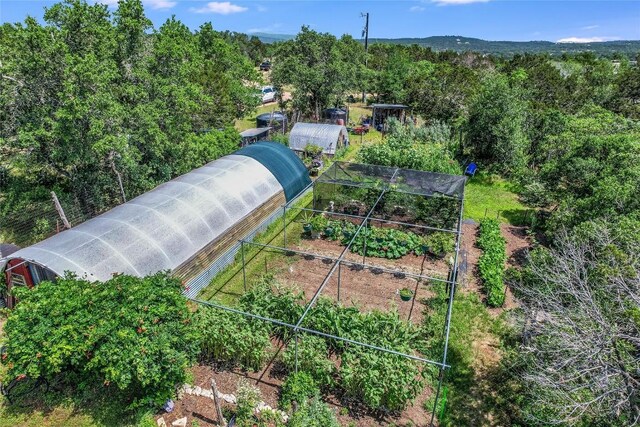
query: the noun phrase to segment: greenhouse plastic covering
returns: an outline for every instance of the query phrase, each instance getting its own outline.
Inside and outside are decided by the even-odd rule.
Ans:
[[[394,185],[397,191],[429,196],[439,194],[463,199],[466,176],[444,174],[431,172],[403,169],[392,167],[341,162],[335,162],[330,168],[317,179],[316,183],[320,182],[333,184],[372,188]]]
[[[132,200],[80,225],[27,248],[15,252],[10,257],[34,262],[48,268],[61,276],[67,270],[92,280],[108,280],[115,273],[143,276],[165,270],[174,270],[247,215],[283,190],[278,177],[255,156],[242,155],[238,152],[215,161],[166,183]],[[292,173],[294,166],[288,164],[291,159],[281,155],[282,170]],[[274,151],[266,149],[270,157],[263,163],[272,164],[275,158]],[[308,175],[301,162],[296,158],[299,164],[308,180]],[[280,145],[290,155],[290,150]],[[277,145],[271,143],[259,145]]]
[[[348,144],[348,133],[345,126],[330,124],[300,123],[296,123],[290,133],[289,140],[289,145],[291,149],[302,152],[307,144],[312,144],[323,148],[323,153],[332,155],[335,154],[336,148],[340,135],[343,136],[345,144]]]
[[[243,148],[235,153],[256,159],[268,169],[275,177],[284,189],[286,200],[289,201],[299,194],[302,190],[311,183],[307,169],[297,156],[288,147],[277,143],[270,142],[266,143],[257,143]]]

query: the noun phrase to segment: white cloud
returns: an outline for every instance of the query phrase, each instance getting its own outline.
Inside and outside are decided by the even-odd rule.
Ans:
[[[591,30],[599,28],[599,25],[588,25],[590,26],[585,26],[580,29],[584,30]]]
[[[601,42],[615,40],[620,39],[617,37],[568,37],[557,40],[557,43],[586,43]]]
[[[178,3],[174,1],[162,0],[143,0],[143,4],[147,5],[153,9],[159,10],[162,9],[170,9],[174,7],[174,6]]]
[[[246,33],[250,34],[257,33],[274,33],[281,27],[281,23],[276,23],[265,27],[253,28],[246,30]]]
[[[476,3],[485,3],[491,1],[489,0],[431,0],[431,2],[441,6],[446,5],[460,5]]]
[[[106,5],[110,7],[116,7],[118,2],[118,0],[96,0],[95,3],[98,3]]]
[[[256,7],[258,12],[264,12],[268,11],[268,8],[262,5],[257,5]]]
[[[244,12],[248,10],[248,8],[227,2],[211,2],[207,3],[204,7],[200,8],[191,8],[190,11],[203,14],[208,13],[212,13],[226,15],[236,13]]]
[[[425,8],[421,6],[412,6],[409,10],[412,12],[421,12],[425,10]]]

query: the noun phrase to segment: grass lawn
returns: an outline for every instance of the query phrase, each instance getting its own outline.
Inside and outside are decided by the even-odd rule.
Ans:
[[[270,113],[274,111],[279,111],[278,104],[274,102],[264,105],[258,107],[255,113],[247,115],[242,119],[235,121],[235,127],[239,132],[256,127],[256,117],[261,114],[266,113]]]
[[[498,217],[500,221],[516,225],[522,225],[526,224],[527,215],[531,210],[522,204],[519,200],[517,195],[513,190],[513,186],[507,181],[495,175],[479,174],[468,180],[465,190],[465,196],[464,217],[478,221],[486,217]]]

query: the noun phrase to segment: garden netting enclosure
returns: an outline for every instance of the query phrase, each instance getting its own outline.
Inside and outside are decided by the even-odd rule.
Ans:
[[[193,301],[201,305],[271,325],[282,351],[293,354],[295,371],[305,370],[307,343],[320,339],[328,349],[327,357],[347,367],[352,379],[356,360],[360,368],[385,370],[371,358],[373,354],[385,355],[399,363],[406,363],[407,381],[419,375],[433,379],[431,420],[433,424],[446,368],[452,306],[456,285],[461,232],[465,177],[388,167],[341,162],[335,162],[300,194],[282,206],[278,217],[260,234],[241,240],[236,262],[215,276],[209,285]],[[369,406],[385,410],[403,407],[403,402],[381,401],[370,402],[363,398]],[[437,328],[421,329],[422,321],[440,312],[442,322]],[[345,374],[343,388],[350,390]],[[420,335],[429,334],[429,345]]]

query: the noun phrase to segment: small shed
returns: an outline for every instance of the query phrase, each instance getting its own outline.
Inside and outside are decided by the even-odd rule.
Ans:
[[[388,118],[393,117],[397,119],[404,124],[406,117],[406,111],[409,107],[405,105],[399,104],[372,104],[372,125],[375,129],[379,130],[386,122]]]
[[[345,126],[331,124],[299,123],[295,124],[290,133],[289,140],[289,145],[291,149],[298,152],[302,152],[309,143],[323,148],[323,154],[330,155],[334,155],[336,150],[348,145],[348,132]]]
[[[241,146],[243,147],[261,141],[267,140],[268,137],[272,128],[270,127],[265,127],[261,128],[254,128],[245,130],[240,132],[241,140]]]
[[[322,111],[322,119],[331,123],[345,125],[343,124],[348,123],[348,111],[338,108],[327,108]]]
[[[285,130],[287,126],[287,116],[280,112],[276,111],[275,112],[259,114],[256,118],[256,127],[259,128],[271,127],[276,131]]]

